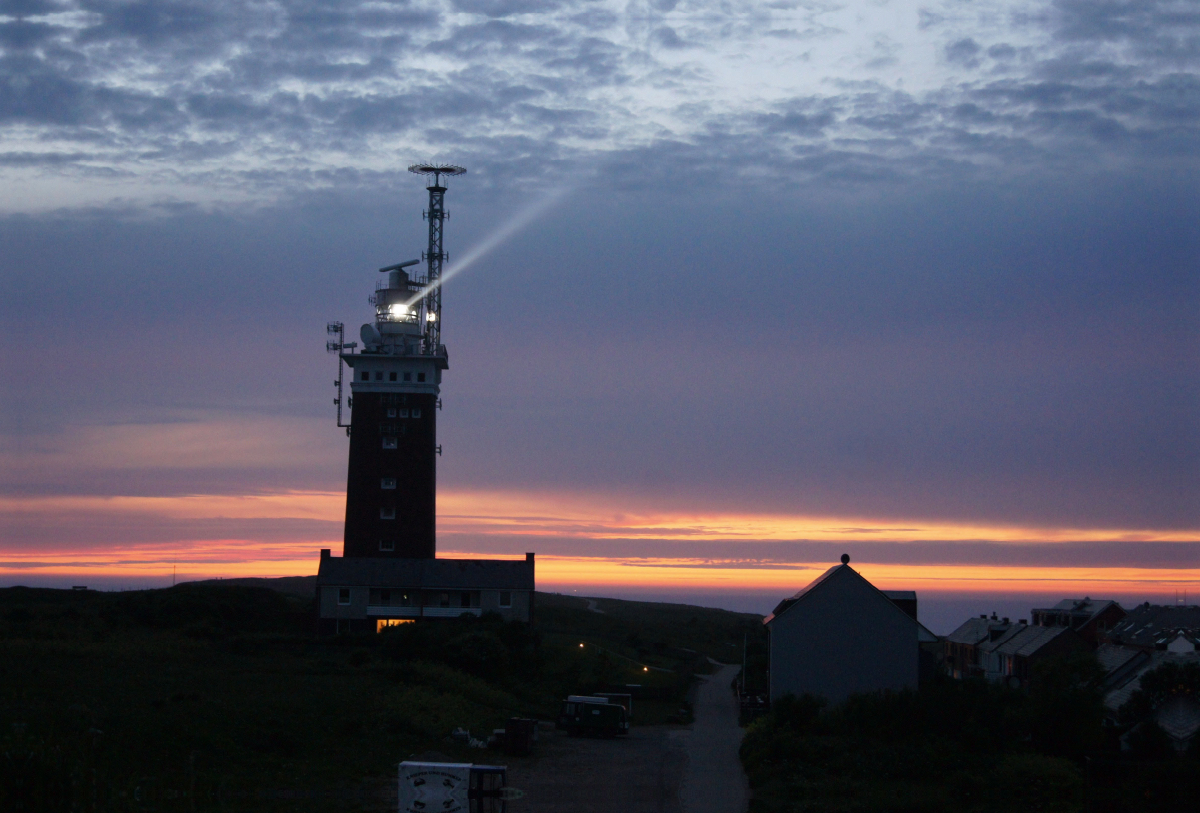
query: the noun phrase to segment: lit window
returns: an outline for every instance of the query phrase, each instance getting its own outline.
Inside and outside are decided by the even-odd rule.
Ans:
[[[405,372],[403,375],[403,380],[409,383],[412,379],[412,374],[409,372]]]
[[[397,380],[397,373],[395,372],[390,372],[389,375],[389,381],[393,381],[393,382]]]
[[[424,373],[418,373],[417,376],[417,381],[420,382],[424,382],[426,379],[426,374]]]
[[[364,370],[361,374],[361,381],[370,381],[370,373]]]
[[[499,606],[505,608],[510,608],[512,605],[512,595],[510,591],[501,591],[499,595]]]
[[[393,477],[385,477],[381,479],[381,489],[390,490],[396,489],[397,485],[397,480]]]
[[[377,619],[376,624],[376,632],[383,632],[386,628],[399,626],[405,624],[415,623],[414,619]]]
[[[382,551],[389,552],[394,551],[395,547],[393,540],[379,540],[379,550]]]
[[[389,437],[385,436],[382,440],[382,449],[397,449],[397,441],[396,437]]]
[[[394,520],[396,516],[396,511],[395,507],[380,507],[380,518],[386,520]]]
[[[338,595],[338,605],[349,605],[351,602],[351,592],[349,588],[340,588]]]
[[[381,371],[376,371],[375,376],[375,380],[378,381],[382,381],[383,379],[383,372]]]

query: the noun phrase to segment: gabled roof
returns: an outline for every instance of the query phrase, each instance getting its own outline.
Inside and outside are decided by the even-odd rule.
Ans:
[[[1128,673],[1127,678],[1124,682],[1117,685],[1105,695],[1104,704],[1110,711],[1117,711],[1140,688],[1142,676],[1168,662],[1181,663],[1200,662],[1200,653],[1191,653],[1180,655],[1157,651],[1149,654],[1149,658],[1139,667]]]
[[[1072,633],[1069,627],[1047,627],[1024,625],[1020,625],[1018,632],[1001,643],[995,650],[999,654],[1023,657],[1029,657],[1058,637]]]
[[[1033,612],[1064,612],[1076,615],[1086,615],[1090,620],[1117,602],[1110,600],[1095,600],[1086,597],[1082,599],[1065,599],[1049,608],[1034,608]]]
[[[316,585],[399,587],[434,589],[495,589],[534,590],[534,562],[529,560],[417,559],[356,557],[323,557],[320,562]]]
[[[771,614],[764,619],[764,623],[768,623],[776,617],[780,615],[810,591],[823,582],[842,567],[848,567],[848,564],[841,564],[831,567],[805,587],[800,590],[789,598],[785,599],[779,603]]]
[[[992,623],[991,619],[974,617],[969,619],[944,638],[946,641],[952,643],[976,645],[989,638]]]
[[[1140,650],[1135,648],[1106,643],[1099,646],[1095,653],[1097,661],[1106,674],[1110,674],[1124,667],[1137,657],[1146,655]]]
[[[1182,631],[1194,638],[1200,635],[1200,606],[1191,605],[1185,606],[1155,605],[1143,604],[1135,607],[1107,633],[1109,638],[1119,638],[1121,642],[1151,649],[1169,634],[1171,641]]]
[[[918,642],[938,642],[939,638],[897,605],[888,593],[880,590],[847,564],[839,564],[830,568],[805,587],[789,598],[782,601],[777,605],[773,613],[764,618],[764,624],[770,624],[793,606],[827,582],[831,577],[844,571],[863,582],[887,601],[890,606],[917,626],[917,634]],[[916,600],[916,594],[912,591],[891,591],[898,598]]]
[[[1000,651],[998,649],[1023,630],[1028,628],[1029,625],[1019,624],[1013,624],[994,640],[986,640],[981,642],[977,645],[979,650],[986,652]]]

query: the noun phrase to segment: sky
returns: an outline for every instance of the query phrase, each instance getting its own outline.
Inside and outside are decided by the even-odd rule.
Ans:
[[[449,556],[538,554],[539,590],[691,601],[764,613],[846,553],[880,587],[917,590],[943,632],[954,618],[1072,596],[1168,601],[1200,593],[1200,13],[1195,1],[923,2],[613,2],[578,0],[448,0],[444,2],[158,2],[0,0],[0,313],[7,331],[0,389],[0,584],[159,586],[176,579],[313,574],[320,547],[340,549],[348,441],[334,423],[336,359],[324,352],[326,321],[367,322],[378,267],[418,257],[425,241],[423,181],[405,170],[413,161],[449,161],[469,168],[449,185],[443,336],[450,353],[439,418],[439,553]]]

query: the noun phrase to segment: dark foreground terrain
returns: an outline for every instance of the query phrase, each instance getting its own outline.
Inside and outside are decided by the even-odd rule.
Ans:
[[[1028,690],[1017,690],[981,681],[932,680],[915,692],[853,697],[832,710],[811,698],[787,698],[748,727],[741,753],[754,792],[751,813],[860,813],[915,811],[934,813],[1007,813],[1011,811],[1056,811],[1062,813],[1143,813],[1200,809],[1200,752],[1177,754],[1166,743],[1146,735],[1127,738],[1128,750],[1122,751],[1117,729],[1104,723],[1098,667],[1088,654],[1042,664]]]
[[[448,736],[459,726],[480,738],[515,715],[553,720],[561,697],[640,683],[630,741],[571,741],[586,762],[588,748],[608,748],[615,762],[643,765],[642,751],[691,719],[686,696],[696,673],[711,671],[708,659],[739,651],[744,635],[762,635],[758,617],[701,608],[596,599],[538,594],[535,626],[484,618],[406,625],[378,635],[315,637],[312,608],[301,584],[284,593],[264,586],[216,583],[123,593],[12,588],[0,590],[0,810],[80,811],[164,810],[329,811],[393,809],[395,763],[433,750],[453,760],[504,763],[505,755],[468,747]]]

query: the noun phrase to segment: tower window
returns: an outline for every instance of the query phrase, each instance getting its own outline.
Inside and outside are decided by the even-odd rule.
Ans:
[[[382,449],[397,449],[397,438],[393,436],[386,436],[382,438]]]
[[[380,518],[386,520],[394,520],[396,517],[396,511],[395,507],[380,507]]]
[[[421,410],[416,408],[411,410],[411,418],[421,418]]]
[[[419,373],[418,372],[417,377],[418,382],[424,382],[426,379],[426,374],[424,373]]]
[[[403,380],[407,382],[409,382],[412,380],[412,376],[411,372],[405,372],[403,375]]]
[[[390,490],[396,489],[397,485],[397,480],[393,477],[383,477],[381,480],[381,489]]]
[[[351,602],[351,593],[350,588],[339,588],[338,597],[338,605],[349,605]]]
[[[503,608],[510,608],[512,605],[512,593],[509,591],[501,591],[499,594],[499,606]]]
[[[393,382],[397,380],[397,373],[395,372],[390,372],[389,375],[389,381],[393,381]]]
[[[370,373],[364,370],[361,374],[361,381],[370,381]]]
[[[376,371],[375,376],[375,380],[378,381],[382,381],[383,379],[383,371]]]
[[[395,550],[394,540],[379,540],[379,551],[390,552]]]

